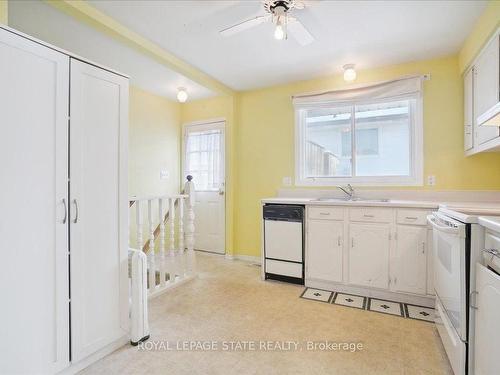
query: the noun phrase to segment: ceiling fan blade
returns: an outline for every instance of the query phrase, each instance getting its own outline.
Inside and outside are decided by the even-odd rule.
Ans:
[[[309,32],[298,19],[294,18],[290,18],[287,26],[287,30],[292,37],[302,46],[310,44],[316,39],[312,36]]]
[[[269,15],[264,15],[262,16],[258,16],[254,18],[247,20],[241,22],[220,31],[220,34],[227,37],[257,26],[269,19]]]
[[[321,1],[322,0],[296,0],[294,4],[294,8],[300,10],[307,8],[309,8],[313,6],[317,3]]]

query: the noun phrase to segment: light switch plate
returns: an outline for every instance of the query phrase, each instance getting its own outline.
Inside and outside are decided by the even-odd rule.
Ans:
[[[161,170],[160,173],[160,179],[167,179],[169,178],[169,174],[168,170]]]
[[[292,184],[292,178],[288,176],[284,177],[283,176],[282,182],[283,186],[291,186]]]
[[[430,186],[435,186],[436,184],[436,179],[435,175],[431,175],[427,176],[427,185]]]

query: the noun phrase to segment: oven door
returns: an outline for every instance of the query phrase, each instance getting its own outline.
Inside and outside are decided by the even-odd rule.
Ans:
[[[466,287],[466,273],[465,269],[466,263],[466,225],[460,222],[443,215],[435,211],[433,214],[428,216],[428,221],[433,228],[434,262],[434,286],[436,295],[440,301],[449,321],[460,338],[465,342],[467,339],[466,308],[467,310]]]

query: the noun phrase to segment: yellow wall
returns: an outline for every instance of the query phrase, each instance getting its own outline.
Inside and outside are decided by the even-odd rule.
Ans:
[[[180,185],[180,104],[152,94],[134,87],[130,91],[129,146],[129,194],[138,196],[153,195],[178,194]],[[169,179],[160,179],[160,172],[163,168],[169,172]]]
[[[459,63],[460,71],[463,72],[477,55],[481,49],[500,25],[500,1],[491,0],[488,5],[477,21],[472,31],[466,39],[462,48],[459,54]]]
[[[181,184],[180,177],[180,104],[131,86],[130,93],[129,124],[129,196],[171,195],[179,193]],[[130,242],[132,246],[137,247],[135,242],[136,238],[135,205],[130,212]],[[149,231],[147,219],[147,205],[143,204],[141,211],[144,219],[143,231],[144,235]],[[157,202],[153,202],[152,210],[155,228],[159,221]],[[168,179],[160,179],[160,170],[166,170],[170,173]]]
[[[0,0],[0,24],[4,24],[7,25],[8,23],[8,1],[6,0]]]
[[[235,109],[238,95],[232,96],[222,96],[203,100],[189,101],[181,106],[181,120],[182,124],[187,124],[193,122],[214,119],[224,118],[226,121],[226,129],[225,133],[226,139],[226,145],[225,149],[226,157],[226,248],[226,253],[230,255],[234,252],[234,241],[233,237],[234,233],[234,213],[235,185],[236,175],[235,168],[237,156],[235,153]]]

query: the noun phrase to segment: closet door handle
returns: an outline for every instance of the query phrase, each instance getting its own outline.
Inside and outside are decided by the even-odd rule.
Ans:
[[[75,218],[73,222],[73,223],[77,223],[78,222],[79,214],[79,209],[78,204],[76,199],[74,199],[73,202],[75,206],[76,211],[75,212]]]
[[[68,215],[67,208],[66,199],[64,198],[63,197],[62,202],[64,206],[64,217],[62,221],[62,224],[66,224],[67,220],[67,213]]]

